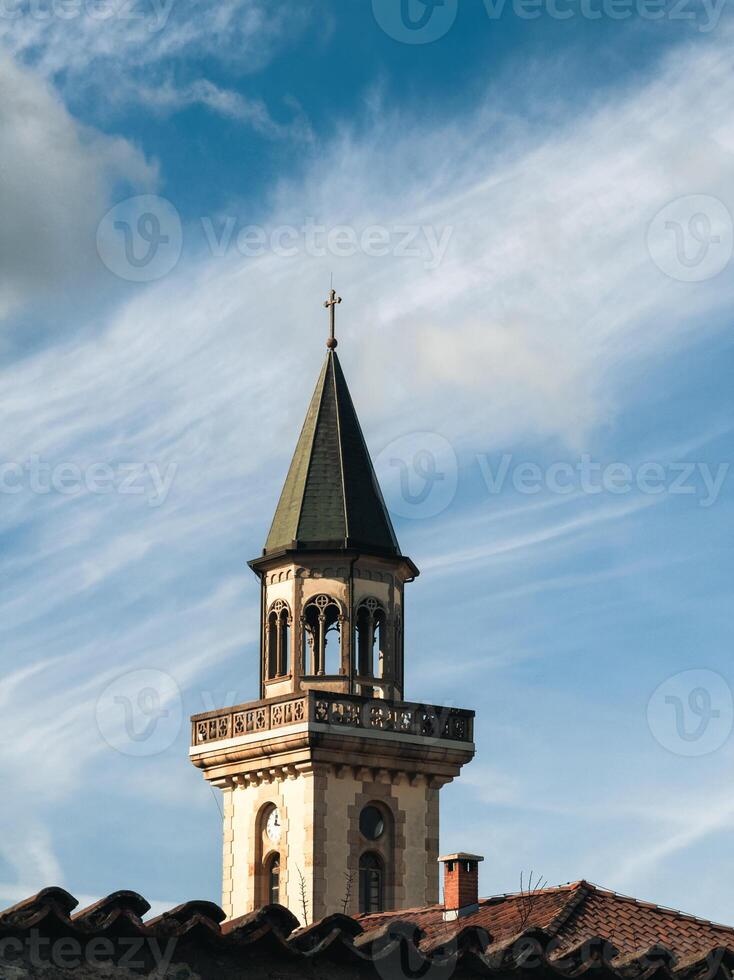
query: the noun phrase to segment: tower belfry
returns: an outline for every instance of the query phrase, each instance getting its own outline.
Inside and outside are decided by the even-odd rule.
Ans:
[[[414,563],[401,553],[336,351],[334,311],[341,299],[332,288],[328,302],[330,329],[327,351],[262,554],[249,563],[261,586],[260,700],[193,717],[191,760],[224,795],[224,848],[223,907],[230,918],[276,901],[304,919],[304,900],[309,922],[339,910],[353,913],[422,906],[438,902],[438,791],[473,757],[473,712],[404,701],[404,589],[419,573]]]

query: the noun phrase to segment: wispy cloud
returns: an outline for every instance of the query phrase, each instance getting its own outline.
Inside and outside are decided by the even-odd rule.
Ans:
[[[32,453],[52,462],[150,461],[178,467],[173,489],[162,508],[115,492],[106,496],[23,493],[2,498],[7,531],[2,554],[4,593],[0,610],[3,650],[24,666],[6,680],[1,743],[6,786],[47,815],[94,777],[103,782],[111,750],[100,741],[94,706],[105,683],[126,670],[154,665],[200,696],[219,676],[255,683],[257,591],[248,589],[244,560],[259,550],[319,363],[324,326],[320,302],[331,268],[346,301],[340,311],[340,352],[374,451],[411,429],[435,429],[476,454],[529,437],[575,447],[612,426],[632,396],[627,384],[700,337],[703,316],[712,337],[732,297],[731,277],[721,276],[696,289],[665,277],[645,250],[645,231],[654,213],[671,198],[697,191],[730,201],[734,159],[705,150],[734,124],[734,83],[728,39],[722,35],[676,52],[649,84],[609,93],[607,101],[555,128],[518,129],[486,107],[438,128],[379,109],[361,127],[340,132],[301,179],[280,182],[262,216],[268,227],[313,219],[325,225],[453,227],[449,251],[438,268],[427,271],[421,258],[320,255],[212,256],[201,242],[174,273],[99,317],[91,339],[60,331],[56,343],[0,371],[5,458],[23,462]],[[107,203],[96,161],[89,162],[82,135],[41,84],[9,64],[13,92],[26,92],[37,141],[15,169],[31,168],[41,204],[32,226],[57,215],[58,200],[78,196],[84,243]],[[431,571],[501,555],[536,556],[540,544],[572,542],[640,515],[649,501],[628,501],[587,511],[577,498],[559,518],[557,508],[537,509],[538,524],[520,530],[473,525],[471,544],[435,549]],[[52,77],[63,68],[116,60],[114,35],[85,33],[79,43],[53,24],[48,44],[36,33],[7,35],[15,51]],[[134,56],[159,65],[198,42],[213,24],[210,45],[231,27],[232,3],[219,15],[206,4],[199,25],[183,21]],[[256,108],[187,78],[181,99],[207,99],[219,113],[253,112],[252,124],[269,125]],[[17,303],[46,274],[29,243],[7,295]],[[153,179],[153,169],[127,145],[104,143],[103,159],[121,157],[129,179]],[[33,827],[27,834],[41,841],[31,878],[61,874],[51,835]],[[49,246],[51,265],[75,239],[64,237],[66,211]],[[60,168],[43,137],[49,125],[69,154]],[[7,817],[18,833],[27,820],[25,805]],[[511,801],[518,788],[509,777],[497,795]],[[588,713],[589,730],[599,721],[595,704]],[[34,764],[16,764],[19,749]],[[535,749],[543,755],[535,716]],[[579,709],[569,698],[564,717]]]
[[[134,93],[127,92],[143,105],[153,111],[166,113],[194,106],[202,106],[224,117],[247,124],[259,134],[271,139],[293,138],[308,143],[314,138],[311,127],[302,110],[293,99],[288,106],[293,119],[284,123],[276,121],[262,100],[248,98],[238,91],[222,88],[206,79],[199,79],[182,85],[174,83],[170,79],[154,86],[136,85]],[[124,98],[126,87],[124,83],[116,94],[116,98]]]
[[[725,893],[708,871],[718,865],[717,850],[702,849],[716,835],[731,834],[734,824],[734,808],[720,784],[721,761],[691,769],[686,759],[661,759],[654,743],[631,742],[628,733],[633,721],[627,714],[628,706],[620,704],[609,718],[593,703],[578,703],[566,738],[557,730],[561,720],[546,712],[536,698],[527,691],[525,708],[507,727],[485,718],[483,732],[491,731],[503,758],[494,763],[479,759],[462,776],[465,811],[471,809],[466,801],[473,797],[477,814],[462,840],[489,856],[493,866],[484,879],[488,894],[511,888],[520,870],[539,869],[553,883],[585,877],[607,887],[724,921],[731,915]],[[569,741],[583,724],[588,743],[578,753],[587,760],[582,769],[568,756]],[[694,868],[692,879],[684,884],[688,865]],[[520,701],[524,692],[513,689],[513,697]]]
[[[66,71],[80,76],[103,64],[114,71],[127,65],[141,67],[160,64],[166,60],[210,57],[235,63],[243,74],[261,69],[281,42],[289,22],[294,28],[299,22],[295,11],[276,8],[262,0],[201,0],[193,6],[172,0],[146,0],[132,8],[130,4],[108,4],[104,17],[82,4],[65,16],[59,16],[53,9],[19,4],[11,16],[2,17],[0,35],[11,52],[32,64],[43,74],[51,77]]]
[[[709,781],[701,779],[701,774],[696,773],[685,791],[679,792],[675,807],[671,807],[665,796],[661,796],[659,786],[639,787],[636,800],[610,802],[610,812],[621,822],[628,822],[639,829],[635,839],[628,839],[624,854],[618,854],[615,863],[615,874],[625,888],[634,889],[646,878],[660,872],[674,856],[693,849],[715,834],[734,829],[734,805],[725,790]]]
[[[113,187],[120,183],[150,189],[157,183],[157,170],[136,147],[123,138],[108,137],[82,126],[68,112],[50,86],[0,51],[0,88],[4,94],[0,104],[0,154],[3,160],[2,181],[3,220],[0,226],[0,320],[29,300],[57,296],[65,287],[87,283],[91,269],[100,269],[94,246],[96,225],[105,209]]]
[[[238,79],[258,72],[267,65],[274,53],[298,34],[309,15],[309,4],[275,6],[262,0],[201,0],[195,4],[169,0],[145,0],[137,4],[110,4],[104,17],[88,5],[81,4],[68,16],[58,16],[52,8],[17,6],[14,16],[0,18],[0,40],[6,50],[75,97],[90,96],[109,109],[134,104],[154,106],[157,111],[175,111],[190,105],[200,105],[250,125],[267,137],[293,136],[307,138],[310,131],[301,117],[291,126],[277,124],[262,101],[223,89],[196,72],[198,66],[215,61]]]
[[[438,570],[442,573],[451,574],[451,569],[458,565],[468,566],[517,552],[522,552],[540,545],[546,545],[550,542],[577,535],[593,528],[599,524],[621,520],[645,508],[660,502],[662,498],[658,497],[637,498],[622,504],[610,505],[594,508],[590,511],[561,522],[541,526],[529,532],[494,539],[489,543],[474,547],[445,552],[440,552],[423,560],[422,565],[425,570]]]

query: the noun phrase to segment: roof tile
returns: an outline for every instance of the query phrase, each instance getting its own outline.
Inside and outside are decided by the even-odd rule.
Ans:
[[[666,947],[678,958],[689,957],[697,951],[718,946],[734,947],[734,929],[615,893],[583,881],[532,892],[503,895],[480,901],[478,910],[453,922],[444,922],[442,906],[360,917],[366,931],[388,925],[392,917],[415,922],[424,931],[423,947],[432,948],[450,940],[461,929],[473,926],[485,929],[495,943],[501,943],[533,927],[547,930],[555,939],[554,956],[561,957],[592,937],[601,937],[619,950],[621,956],[636,955],[653,947]]]

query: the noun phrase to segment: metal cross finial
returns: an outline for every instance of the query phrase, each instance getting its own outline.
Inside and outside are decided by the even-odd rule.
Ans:
[[[326,348],[333,349],[337,348],[337,341],[335,337],[335,306],[342,303],[342,298],[336,294],[335,290],[331,287],[328,300],[324,302],[324,307],[329,310],[330,326],[330,333]]]

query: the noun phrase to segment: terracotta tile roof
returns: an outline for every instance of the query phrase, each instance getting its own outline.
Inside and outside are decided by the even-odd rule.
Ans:
[[[576,887],[584,892],[584,897],[561,928],[564,945],[569,945],[588,935],[601,934],[621,950],[630,952],[658,942],[666,945],[680,958],[693,954],[708,946],[724,945],[734,946],[734,928],[716,924],[679,911],[640,901],[581,881]]]
[[[719,925],[670,909],[637,900],[582,880],[528,894],[520,893],[501,895],[481,900],[477,911],[453,922],[444,923],[442,906],[361,917],[359,920],[366,930],[380,928],[393,919],[408,920],[415,923],[423,932],[422,949],[431,949],[452,940],[459,931],[471,927],[485,931],[492,942],[502,942],[529,928],[544,929],[555,941],[555,955],[559,956],[591,937],[602,937],[615,946],[621,955],[631,954],[656,944],[664,944],[680,959],[714,946],[734,946],[734,928]]]
[[[150,907],[143,897],[131,891],[119,891],[77,913],[75,898],[61,888],[49,888],[0,913],[0,977],[10,965],[13,977],[130,977],[122,968],[133,949],[143,971],[159,969],[161,949],[169,952],[172,974],[194,978],[215,976],[220,980],[319,977],[323,980],[385,980],[389,977],[405,977],[404,963],[410,963],[410,976],[427,976],[431,972],[460,980],[469,976],[498,980],[576,980],[593,969],[595,980],[731,980],[734,969],[734,929],[623,896],[582,881],[525,895],[502,895],[483,900],[476,912],[452,923],[444,923],[440,906],[356,919],[337,914],[302,929],[288,909],[272,905],[227,923],[219,906],[203,901],[188,902],[152,919],[143,920]],[[55,954],[76,957],[83,967],[48,972]],[[101,943],[107,944],[102,974],[85,969],[88,952],[98,956]],[[33,948],[42,948],[49,962],[35,964]],[[40,936],[46,945],[32,946]]]

